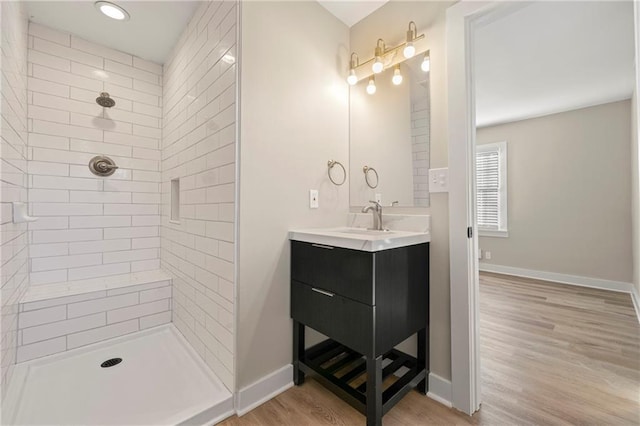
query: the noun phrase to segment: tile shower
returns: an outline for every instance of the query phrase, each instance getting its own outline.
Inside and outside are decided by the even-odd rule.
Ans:
[[[28,164],[30,213],[40,219],[29,225],[31,273],[30,278],[32,286],[157,269],[160,265],[160,188],[162,67],[125,54],[31,22],[29,29],[28,72],[29,160]],[[113,175],[105,178],[94,176],[87,166],[93,156],[108,155],[120,167]],[[117,102],[113,108],[103,108],[94,101],[101,92],[108,92]]]
[[[171,322],[229,391],[234,389],[234,336],[236,121],[236,54],[237,8],[235,2],[201,3],[164,65],[159,65],[45,26],[29,22],[21,3],[3,2],[2,7],[2,268],[2,388],[4,396],[16,364]],[[111,177],[96,177],[86,166],[95,155],[109,156],[119,167]],[[39,219],[30,223],[11,223],[13,201],[28,202],[29,214]],[[171,217],[171,181],[180,181],[179,217]],[[117,104],[105,109],[94,101],[101,92],[108,92]]]

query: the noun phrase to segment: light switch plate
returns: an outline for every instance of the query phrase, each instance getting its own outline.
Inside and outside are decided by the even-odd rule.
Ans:
[[[318,190],[313,189],[309,189],[309,206],[311,209],[315,209],[319,208],[319,201],[318,199],[319,195]]]
[[[448,168],[439,168],[435,169],[429,169],[429,193],[444,192],[449,192],[449,172]]]

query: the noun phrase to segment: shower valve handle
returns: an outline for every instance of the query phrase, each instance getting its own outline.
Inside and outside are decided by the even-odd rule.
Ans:
[[[98,176],[104,177],[112,175],[118,167],[113,160],[108,157],[104,156],[96,156],[91,159],[89,164],[89,168],[92,173]]]
[[[118,169],[119,167],[115,165],[109,164],[107,162],[101,161],[97,163],[95,167],[103,171],[106,171],[114,169]]]

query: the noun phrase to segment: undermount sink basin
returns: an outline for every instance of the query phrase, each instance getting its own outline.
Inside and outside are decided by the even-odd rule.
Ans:
[[[394,234],[394,232],[389,230],[382,230],[360,229],[345,229],[343,230],[338,230],[337,232],[350,234],[367,235],[387,235]]]

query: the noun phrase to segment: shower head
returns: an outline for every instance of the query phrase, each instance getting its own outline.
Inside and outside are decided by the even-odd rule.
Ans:
[[[103,107],[110,108],[114,106],[115,105],[115,101],[111,98],[107,92],[102,92],[98,98],[96,98],[96,100],[97,104]]]

